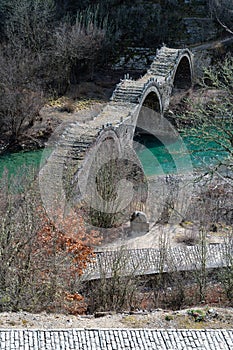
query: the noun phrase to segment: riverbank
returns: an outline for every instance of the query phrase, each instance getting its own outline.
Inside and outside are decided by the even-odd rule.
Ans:
[[[0,138],[0,155],[7,152],[30,151],[44,148],[48,140],[59,125],[73,121],[85,123],[92,119],[95,114],[108,102],[116,85],[124,75],[122,71],[115,72],[113,71],[110,72],[102,71],[95,74],[92,81],[88,81],[83,77],[83,81],[75,85],[71,85],[69,89],[65,95],[58,98],[50,98],[46,100],[45,104],[38,113],[38,115],[30,126],[25,126],[25,130],[17,138],[14,142],[9,142],[9,134],[2,132]]]
[[[6,152],[30,151],[40,149],[45,147],[48,140],[60,124],[74,121],[82,123],[86,123],[96,117],[101,108],[108,102],[116,85],[124,75],[124,71],[103,71],[99,72],[93,77],[93,81],[84,81],[78,84],[70,86],[68,92],[63,96],[58,98],[47,100],[45,104],[39,112],[38,115],[30,126],[25,126],[25,130],[19,135],[15,141],[10,143],[8,134],[1,133],[0,144],[0,155]],[[184,92],[180,91],[171,98],[169,110],[166,116],[170,119],[175,114],[183,113],[188,106],[187,99],[191,99],[194,102],[200,103],[201,102],[205,104],[214,99],[223,92],[216,90],[206,90],[203,94],[203,91],[195,88]],[[140,75],[140,71],[134,71],[129,73],[133,79],[137,79]]]
[[[58,127],[63,123],[68,123],[75,121],[82,123],[85,123],[92,119],[93,117],[106,102],[103,100],[89,99],[78,101],[73,101],[69,98],[63,98],[52,102],[52,103],[44,106],[41,110],[39,116],[35,120],[33,126],[26,130],[23,134],[19,136],[15,142],[9,143],[7,136],[3,134],[1,137],[0,146],[0,155],[8,152],[31,151],[40,149],[45,147],[49,139]]]

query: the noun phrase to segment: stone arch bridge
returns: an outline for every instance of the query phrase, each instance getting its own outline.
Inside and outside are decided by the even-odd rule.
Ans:
[[[83,187],[87,186],[86,174],[90,169],[89,165],[93,162],[93,146],[103,151],[105,140],[112,140],[113,144],[117,144],[116,148],[127,148],[132,142],[137,128],[150,133],[153,128],[153,116],[147,113],[142,114],[142,107],[149,107],[159,119],[164,113],[168,109],[171,96],[178,91],[189,89],[192,85],[193,77],[193,54],[187,49],[172,49],[164,46],[159,50],[157,50],[157,54],[147,73],[138,80],[133,80],[127,75],[116,87],[108,104],[92,120],[87,123],[83,124],[74,121],[63,130],[55,149],[47,160],[40,172],[40,178],[42,198],[47,203],[47,207],[51,207],[52,203],[64,202],[65,195],[64,184],[64,173],[67,166],[67,160],[69,157],[69,167],[72,162],[73,169],[72,174],[76,181],[80,180],[79,173],[83,182]],[[154,127],[157,128],[158,124],[155,123]],[[118,155],[121,150],[117,149]],[[98,148],[101,142],[102,147]]]

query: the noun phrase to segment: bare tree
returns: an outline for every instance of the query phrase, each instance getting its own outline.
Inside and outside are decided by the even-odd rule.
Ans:
[[[55,5],[54,0],[22,0],[18,1],[14,0],[10,3],[4,0],[0,5],[0,11],[5,14],[4,32],[5,40],[1,44],[0,53],[0,128],[10,143],[15,141],[27,128],[31,126],[43,104],[43,94],[47,95],[53,91],[57,95],[65,92],[71,81],[73,76],[77,76],[82,64],[91,66],[101,46],[105,35],[104,23],[98,24],[96,17],[96,13],[89,10],[84,13],[78,13],[74,24],[68,17],[58,24],[55,15]]]
[[[55,64],[62,68],[62,75],[67,74],[67,79],[71,79],[75,80],[75,69],[80,65],[91,66],[93,63],[97,53],[98,53],[102,46],[103,41],[105,37],[105,33],[106,21],[100,27],[96,19],[97,9],[95,13],[88,10],[84,13],[77,13],[75,23],[65,22],[60,23],[55,29],[53,38],[54,44],[54,49],[53,51]]]
[[[218,22],[225,30],[231,34],[233,34],[233,24],[232,26],[233,20],[233,4],[231,0],[209,0],[209,3],[210,9],[212,13],[217,20]]]
[[[37,62],[36,57],[29,52],[29,51],[22,48],[15,52],[9,46],[5,46],[0,52],[0,74],[1,78],[0,87],[0,130],[7,135],[9,143],[15,142],[19,136],[29,127],[31,126],[38,115],[43,103],[43,93],[40,87],[32,78],[34,74]]]

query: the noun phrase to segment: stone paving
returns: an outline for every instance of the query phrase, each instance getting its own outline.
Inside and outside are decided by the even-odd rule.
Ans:
[[[8,330],[2,329],[0,332],[0,349],[3,350],[87,350],[121,350],[126,349],[143,350],[141,349],[150,350],[184,350],[188,349],[211,350],[233,350],[233,330],[214,330],[210,329],[206,330],[169,330],[129,329],[78,329],[56,330]]]
[[[213,245],[211,244],[207,245],[204,251],[200,245],[170,248],[165,250],[156,248],[132,249],[128,249],[121,248],[114,251],[105,251],[97,253],[92,264],[90,264],[86,270],[85,279],[97,279],[102,276],[111,277],[116,269],[121,271],[122,274],[131,274],[135,275],[150,274],[155,274],[161,272],[168,272],[200,269],[202,263],[205,263],[206,268],[214,268],[227,265],[230,256],[233,254],[232,247],[230,251],[226,249],[225,243]]]

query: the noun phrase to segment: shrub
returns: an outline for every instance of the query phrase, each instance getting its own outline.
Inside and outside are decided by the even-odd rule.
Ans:
[[[98,234],[93,232],[87,233],[82,219],[80,215],[67,214],[65,217],[56,211],[56,223],[48,217],[40,202],[37,190],[36,181],[32,181],[27,175],[10,179],[10,187],[6,173],[0,181],[0,196],[1,200],[0,209],[1,218],[0,225],[0,310],[4,311],[24,309],[33,312],[37,312],[42,310],[77,313],[83,313],[87,307],[83,298],[79,293],[82,273],[93,254],[91,244],[99,241]]]

